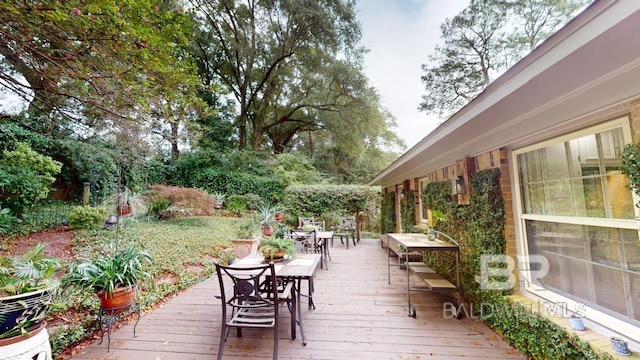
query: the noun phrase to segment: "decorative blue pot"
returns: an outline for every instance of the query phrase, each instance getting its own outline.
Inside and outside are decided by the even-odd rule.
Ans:
[[[49,288],[28,293],[0,298],[0,338],[14,336],[20,334],[20,329],[24,327],[33,327],[39,324],[45,320],[47,310],[52,301],[55,288]]]
[[[617,353],[623,355],[631,355],[631,353],[628,347],[628,345],[627,341],[621,338],[617,337],[610,337],[610,341],[612,345],[612,349]]]
[[[578,316],[572,315],[574,316],[569,317],[570,324],[573,330],[582,331],[586,329],[586,328],[582,319],[583,318]]]

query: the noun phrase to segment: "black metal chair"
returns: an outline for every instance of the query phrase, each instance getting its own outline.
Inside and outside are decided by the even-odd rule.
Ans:
[[[280,288],[276,277],[273,263],[248,267],[224,266],[216,263],[216,270],[220,286],[222,305],[222,326],[217,360],[222,359],[224,344],[231,328],[237,328],[237,336],[242,337],[242,328],[269,328],[273,329],[274,344],[273,359],[277,359],[278,353],[278,331],[279,313],[281,305],[296,300],[292,295],[293,282],[280,283]],[[225,276],[232,281],[223,281]],[[228,314],[228,309],[231,309],[231,315]],[[292,317],[297,316],[292,313]]]
[[[316,222],[315,221],[313,217],[298,217],[298,223],[299,221],[298,228],[298,229],[302,230],[304,226],[310,223]]]
[[[344,243],[343,237],[346,240],[348,249],[349,247],[349,238],[351,237],[354,246],[356,246],[356,226],[357,226],[355,217],[342,217],[340,221],[339,225],[335,226],[331,228],[333,232],[333,236],[331,240],[331,245],[333,248],[333,237],[339,237],[342,245]]]

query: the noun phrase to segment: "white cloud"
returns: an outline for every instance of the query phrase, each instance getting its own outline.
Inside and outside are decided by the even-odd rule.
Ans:
[[[469,4],[469,0],[361,0],[357,6],[358,16],[363,32],[362,44],[371,51],[365,56],[365,71],[372,84],[378,91],[382,99],[382,105],[396,117],[398,124],[396,131],[409,147],[413,146],[437,126],[442,120],[418,111],[421,98],[425,91],[420,78],[422,74],[421,65],[427,62],[436,45],[440,43],[440,25],[448,18],[452,18]]]

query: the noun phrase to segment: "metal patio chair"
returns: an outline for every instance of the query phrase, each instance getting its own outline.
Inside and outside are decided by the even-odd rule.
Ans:
[[[331,245],[333,248],[333,237],[338,237],[343,245],[345,239],[347,243],[347,249],[349,246],[349,238],[351,238],[355,247],[356,245],[356,226],[357,226],[355,217],[342,217],[340,221],[339,225],[333,227],[330,229],[334,232],[331,241]]]
[[[282,283],[278,284],[275,274],[274,263],[246,267],[224,266],[216,263],[216,270],[220,286],[222,305],[222,326],[217,360],[222,359],[224,344],[231,328],[236,328],[238,337],[242,337],[242,328],[268,328],[273,329],[274,344],[273,359],[277,359],[278,353],[278,333],[279,313],[281,305],[294,300],[292,294],[293,282]],[[232,280],[224,282],[224,277]]]

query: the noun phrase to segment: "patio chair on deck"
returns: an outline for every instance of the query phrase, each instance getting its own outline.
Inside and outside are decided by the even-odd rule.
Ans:
[[[303,229],[304,226],[310,223],[316,222],[315,221],[313,217],[298,217],[298,223],[299,221],[298,228],[299,230]]]
[[[339,237],[342,244],[344,244],[344,240],[348,241],[347,242],[347,249],[350,236],[355,247],[356,245],[356,217],[342,217],[340,221],[339,225],[335,226],[331,228],[333,232],[333,236],[331,240],[331,246],[333,246],[333,237]]]
[[[277,359],[278,353],[278,327],[280,306],[289,301],[295,301],[292,296],[293,282],[286,282],[279,290],[276,276],[268,276],[275,273],[274,264],[272,263],[247,267],[224,266],[216,263],[216,271],[219,281],[222,304],[222,324],[218,354],[217,360],[222,359],[224,344],[231,328],[236,327],[238,337],[242,337],[242,328],[269,328],[273,329],[274,344],[273,359]],[[232,282],[224,281],[223,276],[230,278]],[[228,314],[228,309],[231,309],[231,315]],[[262,279],[267,280],[261,284]]]
[[[302,253],[316,252],[318,248],[316,241],[316,230],[309,231],[297,230],[291,230],[289,233],[285,234],[285,238],[292,239],[297,252]],[[306,297],[309,299],[308,306],[309,309],[315,309],[312,296],[314,289],[313,281],[313,277],[308,279],[308,294],[301,294],[301,296]],[[302,280],[298,279],[298,289],[301,290],[301,281]]]

